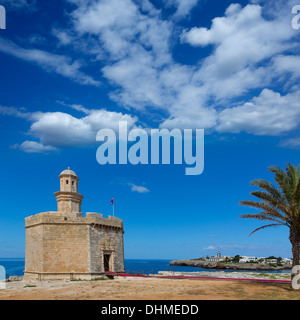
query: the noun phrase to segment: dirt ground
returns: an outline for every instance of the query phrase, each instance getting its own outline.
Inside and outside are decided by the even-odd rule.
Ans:
[[[7,288],[0,291],[0,300],[179,300],[269,300],[300,300],[300,292],[290,291],[290,283],[255,282],[231,280],[167,279],[141,278],[120,278],[122,277],[111,280],[79,281],[63,282],[38,282],[34,283],[18,282],[7,283]]]

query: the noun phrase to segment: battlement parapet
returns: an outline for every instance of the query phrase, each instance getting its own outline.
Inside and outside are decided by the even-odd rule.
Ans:
[[[123,221],[119,218],[111,216],[108,216],[108,218],[104,218],[102,214],[97,213],[87,212],[86,214],[86,218],[84,219],[90,223],[100,225],[116,227],[124,229],[123,228]]]
[[[123,230],[123,222],[120,218],[109,216],[105,219],[102,214],[96,213],[87,212],[86,217],[82,217],[82,213],[80,212],[76,215],[71,217],[62,212],[48,211],[50,212],[44,212],[34,215],[25,218],[25,228],[27,228],[38,225],[47,224],[80,224],[97,225],[107,227],[112,227],[119,228]]]

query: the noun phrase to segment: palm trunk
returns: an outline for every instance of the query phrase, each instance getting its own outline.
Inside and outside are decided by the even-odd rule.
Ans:
[[[294,242],[291,241],[292,246],[292,250],[293,260],[292,265],[293,267],[297,265],[299,265],[299,242],[297,241],[292,241]]]
[[[292,252],[293,258],[292,267],[299,265],[299,242],[300,238],[299,237],[299,233],[292,230],[290,232],[290,236],[289,238],[292,245]],[[291,279],[293,282],[293,279],[296,275],[298,273],[293,273],[292,271],[291,275]]]

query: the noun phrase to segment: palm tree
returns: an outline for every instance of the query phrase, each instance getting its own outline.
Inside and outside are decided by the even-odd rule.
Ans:
[[[292,247],[293,262],[292,267],[299,265],[299,253],[300,231],[300,163],[297,168],[291,164],[287,164],[285,171],[277,166],[270,167],[269,170],[275,174],[275,180],[278,186],[272,184],[268,181],[263,179],[258,179],[251,181],[251,185],[259,187],[262,190],[250,192],[252,195],[261,200],[262,201],[241,201],[240,204],[244,206],[249,206],[261,210],[261,212],[254,214],[247,214],[241,215],[241,218],[252,218],[267,221],[271,223],[258,228],[251,232],[250,235],[257,231],[269,227],[286,226],[290,229],[289,237]],[[292,274],[292,280],[295,275],[296,274]]]

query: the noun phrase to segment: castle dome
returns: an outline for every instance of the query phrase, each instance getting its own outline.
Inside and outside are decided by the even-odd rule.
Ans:
[[[68,169],[65,170],[61,172],[62,173],[58,176],[66,175],[70,176],[74,176],[77,177],[76,173],[74,171],[70,170],[69,166]]]

